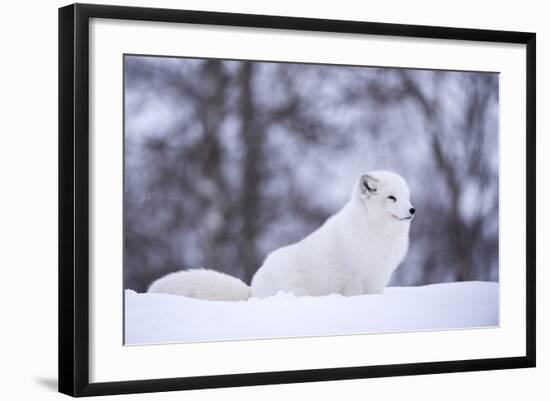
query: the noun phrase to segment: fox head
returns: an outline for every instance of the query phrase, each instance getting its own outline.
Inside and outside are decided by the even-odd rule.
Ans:
[[[399,228],[406,225],[408,227],[415,214],[416,210],[411,203],[409,189],[404,178],[394,173],[386,171],[376,171],[362,175],[357,183],[357,187],[355,192],[365,209],[370,221],[376,222],[379,226]]]

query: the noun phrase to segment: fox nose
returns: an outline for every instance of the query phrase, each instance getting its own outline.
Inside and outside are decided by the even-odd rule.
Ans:
[[[410,210],[409,211],[411,215],[414,215],[415,213],[415,208],[410,208]]]

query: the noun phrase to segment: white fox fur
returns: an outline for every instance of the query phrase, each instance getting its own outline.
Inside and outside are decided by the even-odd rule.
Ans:
[[[386,287],[393,272],[407,254],[410,223],[415,212],[411,204],[408,186],[402,177],[392,172],[378,171],[362,175],[354,186],[350,199],[342,209],[330,218],[319,228],[299,242],[271,252],[254,276],[250,287],[236,278],[209,270],[195,270],[173,273],[159,279],[151,285],[149,292],[164,292],[202,299],[235,301],[246,299],[251,296],[261,298],[274,295],[280,291],[290,292],[297,296],[320,296],[334,293],[346,296],[376,293],[381,293]]]
[[[193,270],[183,271],[171,273],[160,278],[152,283],[147,292],[154,293],[162,293],[185,296],[204,300],[221,301],[236,301],[250,299],[250,287],[237,278],[216,271],[203,269],[195,269]]]

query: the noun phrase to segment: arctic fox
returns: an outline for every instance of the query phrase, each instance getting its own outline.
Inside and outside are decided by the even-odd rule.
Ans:
[[[270,253],[253,278],[250,287],[236,278],[210,270],[190,270],[169,274],[152,283],[148,292],[171,293],[201,299],[234,301],[257,297],[262,298],[274,295],[281,291],[290,292],[297,296],[321,296],[335,293],[348,296],[383,292],[392,274],[404,258],[408,249],[410,223],[416,211],[411,204],[408,186],[402,176],[386,171],[376,171],[361,176],[355,184],[350,198],[343,208],[312,233],[297,243],[278,249]]]

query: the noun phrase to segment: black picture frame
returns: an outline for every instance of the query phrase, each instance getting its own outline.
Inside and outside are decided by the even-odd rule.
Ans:
[[[534,367],[536,362],[535,276],[536,212],[535,188],[536,52],[536,33],[439,27],[260,15],[80,4],[74,4],[59,9],[59,356],[59,391],[72,396],[83,396],[196,389],[380,377]],[[389,365],[253,373],[93,383],[89,379],[89,207],[89,102],[89,23],[91,18],[150,21],[227,26],[377,35],[524,44],[526,48],[526,185],[526,317],[526,352],[524,356],[514,357]]]

